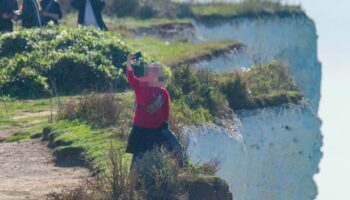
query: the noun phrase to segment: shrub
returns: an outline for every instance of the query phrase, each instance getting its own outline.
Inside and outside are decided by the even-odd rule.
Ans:
[[[29,43],[28,39],[26,36],[28,35],[23,35],[17,36],[17,34],[15,33],[9,33],[2,35],[0,38],[1,42],[0,43],[0,57],[8,56],[12,56],[16,53],[20,53],[24,51],[24,50],[28,50],[32,49],[32,47]]]
[[[77,28],[46,27],[41,29],[27,29],[12,33],[0,36],[0,95],[9,95],[17,97],[39,97],[47,94],[48,89],[49,91],[54,85],[61,94],[72,94],[88,90],[92,90],[105,91],[109,89],[126,89],[128,85],[123,72],[126,68],[122,65],[126,58],[127,54],[133,50],[121,40],[121,36],[117,33],[108,33],[85,27]],[[36,89],[27,92],[26,87],[32,87]],[[10,90],[6,88],[16,88],[16,90]]]
[[[129,167],[123,158],[124,149],[118,149],[112,144],[106,157],[107,163],[107,170],[100,181],[104,190],[103,194],[107,194],[107,199],[124,200],[133,200],[137,199],[137,193],[135,190],[135,177],[133,173],[129,171]]]
[[[193,177],[205,175],[212,176],[216,174],[219,169],[219,163],[217,160],[213,159],[214,160],[211,160],[202,164],[190,164],[188,165],[186,170],[187,174],[187,176],[191,176]]]
[[[77,119],[89,122],[91,125],[102,127],[116,124],[117,120],[118,120],[123,108],[122,104],[116,100],[115,96],[111,93],[103,94],[94,94],[81,96],[81,98],[77,101],[72,100],[68,101],[65,105],[58,110],[58,115],[59,119],[65,119],[72,120]]]
[[[237,73],[233,73],[231,78],[225,81],[221,84],[221,90],[222,92],[226,97],[231,108],[234,109],[247,108],[251,107],[253,103],[247,89],[246,83],[242,80],[241,76]]]
[[[221,92],[220,90],[219,83],[216,79],[215,74],[207,70],[203,69],[196,71],[196,75],[201,82],[200,93],[201,96],[205,98],[205,100],[203,104],[205,108],[208,108],[210,112],[211,113],[215,116],[220,116],[224,115],[229,112],[229,108],[228,103],[224,96]]]
[[[119,149],[112,144],[111,145],[107,154],[106,152],[105,158],[107,161],[107,166],[105,171],[97,177],[97,181],[92,182],[88,182],[82,187],[69,191],[65,191],[61,193],[53,193],[48,195],[48,200],[97,200],[95,199],[104,200],[135,200],[139,199],[135,190],[135,178],[133,174],[129,171],[129,168],[126,162],[123,158],[124,150]]]
[[[61,54],[57,60],[53,65],[49,73],[52,80],[57,88],[59,93],[64,94],[72,94],[80,92],[84,90],[88,90],[105,91],[113,88],[113,81],[117,76],[117,72],[115,68],[112,64],[110,60],[107,60],[104,56],[99,53],[94,54],[89,56],[88,59],[86,55],[73,53],[68,53],[66,54]]]
[[[288,72],[286,67],[281,63],[273,60],[272,62],[265,64],[253,66],[245,71],[238,73],[237,72],[223,76],[225,80],[221,82],[221,91],[226,97],[231,108],[236,110],[239,109],[252,109],[264,107],[280,105],[286,103],[298,103],[302,97],[291,76]]]
[[[224,97],[220,92],[219,83],[215,79],[215,75],[208,71],[202,70],[196,71],[187,65],[183,67],[173,68],[173,74],[172,85],[168,85],[169,92],[173,99],[181,100],[185,102],[191,109],[195,109],[204,108],[208,109],[212,115],[216,116],[220,116],[224,114],[229,110],[227,101]]]
[[[280,91],[282,90],[287,91],[298,91],[298,90],[293,81],[292,77],[285,66],[280,62],[276,61],[272,61],[272,62],[265,64],[255,66],[247,70],[241,74],[242,81],[245,82],[250,91],[252,95],[257,97],[263,94],[267,94]]]
[[[140,192],[140,196],[144,199],[149,200],[177,200],[186,198],[186,193],[184,192],[184,188],[182,188],[181,180],[179,176],[181,171],[176,160],[172,158],[172,156],[163,149],[156,149],[145,153],[141,159],[137,161],[136,166],[136,170],[138,181],[140,181],[142,188]]]

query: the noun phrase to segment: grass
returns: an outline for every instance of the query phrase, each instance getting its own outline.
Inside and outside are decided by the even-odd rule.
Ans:
[[[170,24],[186,24],[191,23],[191,19],[189,18],[170,19],[162,18],[158,18],[142,19],[131,17],[122,18],[118,18],[114,16],[103,15],[104,22],[105,22],[110,32],[111,31],[122,31],[124,29],[132,30],[136,30],[140,28],[149,28]],[[63,19],[61,20],[61,24],[64,26],[77,26],[77,13],[70,13],[66,15],[65,15]]]
[[[117,98],[122,100],[124,109],[120,116],[121,119],[115,125],[106,127],[95,127],[90,123],[78,120],[61,120],[57,121],[55,116],[53,124],[48,121],[48,116],[34,116],[17,119],[12,118],[21,114],[25,111],[28,112],[47,111],[50,107],[50,99],[22,100],[12,100],[6,103],[2,102],[1,106],[2,116],[0,119],[0,130],[13,129],[18,129],[18,132],[11,136],[5,138],[4,142],[13,142],[37,137],[41,134],[44,127],[51,127],[53,130],[50,137],[54,139],[50,142],[53,144],[56,155],[74,154],[74,152],[81,152],[85,161],[90,162],[93,168],[99,170],[105,169],[107,163],[105,157],[111,145],[112,144],[118,148],[124,149],[126,144],[128,135],[130,131],[133,114],[133,106],[134,96],[132,91],[116,94]],[[176,118],[178,123],[190,125],[191,124],[198,124],[210,122],[213,118],[207,110],[203,108],[192,110],[188,108],[185,104],[173,101],[171,105],[172,111],[171,115]],[[60,98],[64,102],[68,102],[71,98],[74,102],[78,96],[65,96]],[[127,163],[130,163],[131,155],[125,153],[123,156]],[[35,124],[31,123],[36,120],[40,120],[40,122]],[[57,110],[57,105],[54,103],[54,109]]]
[[[57,122],[52,125],[53,131],[50,136],[54,138],[52,142],[55,147],[55,151],[56,155],[64,155],[69,154],[77,150],[83,152],[83,159],[91,163],[94,168],[99,170],[104,169],[107,163],[105,163],[105,156],[109,149],[111,144],[112,144],[122,149],[125,145],[125,141],[120,140],[116,137],[115,133],[108,128],[102,129],[96,129],[92,128],[89,124],[77,120],[71,121],[62,120]],[[130,161],[130,156],[125,153],[124,157]]]
[[[213,41],[200,44],[194,44],[182,42],[166,42],[162,40],[151,38],[145,38],[131,39],[127,39],[127,42],[135,49],[142,51],[146,56],[155,57],[162,63],[168,66],[177,66],[183,64],[190,64],[196,60],[198,60],[201,58],[210,58],[214,54],[221,51],[228,51],[235,47],[239,48],[241,46],[238,42],[234,41]]]
[[[202,19],[209,20],[218,19],[227,19],[241,17],[246,17],[266,15],[275,15],[297,13],[301,14],[303,11],[300,6],[284,5],[280,3],[276,2],[262,2],[252,0],[254,1],[247,1],[239,3],[221,3],[199,4],[195,4],[191,6],[192,11],[196,19]]]
[[[271,107],[289,103],[298,104],[302,100],[303,96],[294,82],[293,78],[290,74],[285,66],[281,63],[273,60],[272,62],[265,64],[254,66],[240,73],[237,72],[225,74],[218,74],[217,78],[221,83],[221,89],[227,98],[231,108],[235,110],[244,109],[254,109],[266,107]]]
[[[133,17],[123,18],[119,18],[107,16],[104,18],[106,23],[111,30],[113,30],[118,27],[126,27],[129,29],[147,28],[169,24],[186,24],[191,23],[191,19],[187,18],[177,19],[164,19],[166,18],[161,19],[157,18],[145,19],[131,18]]]

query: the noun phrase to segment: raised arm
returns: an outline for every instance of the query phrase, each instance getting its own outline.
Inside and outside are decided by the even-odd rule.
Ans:
[[[135,56],[134,54],[129,54],[127,60],[127,78],[129,83],[132,89],[133,87],[134,91],[139,85],[140,81],[135,75],[131,64],[132,60],[136,57]]]

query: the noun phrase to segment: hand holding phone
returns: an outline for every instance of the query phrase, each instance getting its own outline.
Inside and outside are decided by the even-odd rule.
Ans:
[[[140,60],[141,56],[142,58],[142,53],[139,51],[140,52],[136,52],[134,55],[136,60]]]

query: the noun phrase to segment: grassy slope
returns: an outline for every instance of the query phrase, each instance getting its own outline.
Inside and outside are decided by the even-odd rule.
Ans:
[[[0,130],[8,130],[13,129],[15,134],[6,138],[4,142],[12,142],[35,137],[41,135],[43,128],[49,126],[53,128],[52,136],[55,138],[53,142],[55,146],[55,152],[60,153],[74,149],[79,149],[83,150],[86,160],[91,161],[94,167],[100,168],[100,167],[105,165],[104,160],[104,156],[112,143],[119,147],[124,147],[126,140],[126,136],[118,136],[119,132],[116,130],[119,124],[115,128],[111,127],[101,129],[91,127],[88,123],[77,121],[58,121],[55,119],[53,123],[49,122],[48,116],[43,116],[25,117],[18,119],[15,118],[24,114],[22,113],[33,113],[41,111],[48,111],[50,108],[50,99],[38,99],[36,100],[16,100],[9,102],[0,102]],[[132,103],[133,95],[129,92],[117,96],[124,98],[125,102],[129,102],[127,106],[132,107]],[[132,119],[132,109],[126,110],[129,113],[123,113],[123,117]],[[76,99],[76,97],[61,97],[61,101],[66,101],[69,99]],[[35,120],[40,120],[40,122],[34,124],[30,123]],[[53,109],[57,111],[57,104],[53,104]],[[126,158],[131,158],[125,154]]]
[[[0,130],[4,130],[15,129],[15,134],[6,138],[4,142],[12,142],[32,138],[36,136],[40,136],[44,127],[52,127],[53,131],[51,137],[55,139],[52,141],[56,154],[61,154],[73,152],[76,150],[83,151],[84,159],[92,163],[92,167],[99,169],[103,169],[105,165],[105,156],[112,142],[118,148],[125,148],[127,139],[131,126],[131,122],[133,115],[133,93],[129,91],[124,93],[118,93],[117,97],[123,100],[124,109],[121,115],[123,119],[114,126],[103,128],[95,128],[87,123],[80,121],[69,121],[63,120],[57,121],[55,116],[54,123],[49,123],[48,116],[26,117],[19,119],[14,119],[15,116],[20,116],[26,112],[31,112],[48,111],[50,108],[50,99],[24,100],[16,100],[9,102],[0,102]],[[194,111],[177,102],[172,102],[172,115],[176,116],[182,124],[198,124],[208,122],[212,120],[212,116],[207,111],[202,109]],[[75,96],[60,97],[62,102],[78,98]],[[129,161],[132,155],[125,153],[123,156]],[[58,105],[54,103],[52,108],[57,111]],[[30,123],[34,120],[38,120],[42,120],[38,123],[34,124]]]
[[[215,52],[222,51],[227,51],[235,47],[240,48],[241,44],[235,41],[214,41],[208,42],[201,44],[195,44],[179,42],[168,42],[157,39],[151,38],[140,38],[138,39],[127,39],[128,43],[135,49],[142,51],[146,56],[156,57],[162,63],[169,66],[175,66],[186,63],[190,63],[202,57],[211,57]]]
[[[207,19],[211,18],[226,19],[241,17],[249,17],[267,15],[282,15],[295,14],[303,14],[303,11],[300,6],[296,6],[282,5],[280,3],[264,2],[253,2],[251,3],[248,2],[244,3],[222,3],[202,4],[192,5],[191,8],[195,18],[200,19]]]
[[[146,28],[164,25],[171,24],[186,24],[191,23],[191,19],[189,18],[173,19],[160,19],[156,18],[146,19],[140,19],[131,17],[123,18],[118,18],[114,16],[112,16],[104,15],[103,17],[106,24],[110,32],[111,31],[119,31],[124,28],[131,30],[135,30],[139,28]],[[77,22],[77,13],[69,13],[61,20],[61,24],[63,25],[72,26],[76,26]]]

